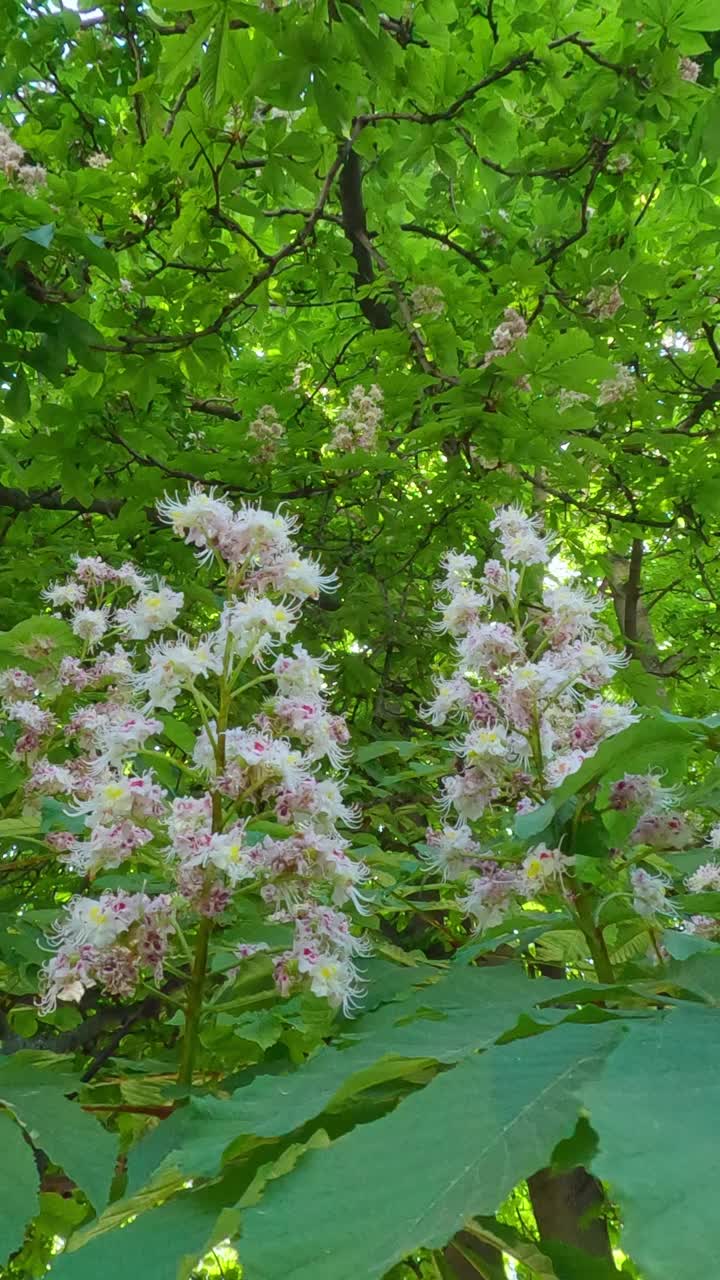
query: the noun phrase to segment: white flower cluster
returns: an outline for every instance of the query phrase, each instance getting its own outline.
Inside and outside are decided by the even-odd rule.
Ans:
[[[126,564],[116,569],[96,557],[77,557],[74,576],[62,584],[53,584],[42,592],[43,597],[57,609],[69,609],[72,631],[84,644],[84,656],[112,637],[127,640],[145,640],[154,632],[162,630],[173,624],[183,605],[183,594],[174,591],[162,582],[153,583],[149,577],[139,573],[133,565]],[[123,607],[117,607],[118,593],[130,593],[131,601]]]
[[[47,183],[47,172],[43,166],[27,164],[25,160],[25,153],[23,148],[15,142],[6,128],[0,125],[0,169],[7,178],[18,183],[28,194],[33,195]]]
[[[410,298],[413,314],[418,318],[425,316],[432,318],[437,318],[445,312],[445,301],[442,291],[437,286],[425,285],[419,285],[413,291]]]
[[[335,420],[330,445],[332,449],[343,452],[347,452],[362,449],[371,451],[376,447],[378,432],[383,422],[383,393],[377,385],[372,385],[368,391],[360,385],[356,385],[351,392],[347,404],[338,414]]]
[[[624,304],[622,296],[617,284],[605,286],[598,286],[592,289],[586,299],[586,306],[589,314],[594,318],[600,320],[611,319]]]
[[[452,716],[466,721],[466,732],[452,744],[458,760],[455,771],[444,780],[442,809],[456,814],[456,824],[428,834],[429,860],[448,878],[480,868],[462,905],[484,927],[499,922],[511,903],[536,897],[540,887],[559,884],[570,860],[556,850],[531,851],[521,867],[503,865],[482,852],[468,824],[487,816],[489,820],[508,806],[527,813],[595,752],[600,743],[638,719],[631,705],[605,700],[599,692],[628,659],[609,646],[597,617],[601,602],[573,587],[547,583],[537,599],[530,588],[528,570],[549,563],[552,543],[541,531],[539,520],[514,506],[498,510],[490,526],[498,535],[502,558],[486,560],[482,574],[475,576],[476,557],[451,551],[444,559],[440,629],[456,640],[456,671],[437,682],[435,698],[424,713],[437,726]]]
[[[566,388],[561,388],[558,393],[557,402],[557,408],[559,415],[574,407],[591,399],[587,393],[579,392]]]
[[[694,83],[697,81],[701,70],[701,64],[686,56],[679,59],[678,68],[678,73],[681,79],[687,82]]]
[[[204,563],[218,558],[233,572],[236,589],[242,586],[248,607],[267,611],[267,604],[256,599],[270,590],[300,600],[318,597],[321,592],[334,590],[337,575],[324,573],[317,561],[299,555],[291,538],[297,529],[297,521],[279,511],[272,513],[244,504],[236,511],[223,499],[217,497],[212,489],[206,492],[195,486],[184,499],[166,497],[158,506],[159,513],[172,527],[175,534],[197,549],[199,560]]]
[[[623,401],[635,395],[637,390],[637,381],[635,375],[625,365],[617,364],[614,378],[605,379],[599,386],[596,401],[599,406],[603,406]],[[561,388],[558,393],[557,400],[558,413],[562,414],[577,405],[587,402],[592,398],[586,393],[579,392],[566,388]]]
[[[273,406],[264,404],[258,411],[257,415],[248,427],[248,435],[261,446],[258,452],[258,458],[262,461],[268,461],[276,456],[279,444],[285,438],[285,430]]]
[[[306,361],[299,361],[293,372],[293,377],[289,389],[297,391],[301,390],[304,378],[308,374],[312,372],[312,365]]]
[[[504,310],[502,323],[496,327],[492,335],[493,347],[485,355],[482,362],[484,368],[497,358],[505,356],[514,350],[518,343],[527,336],[527,325],[523,317],[511,306]]]
[[[244,506],[237,512],[223,499],[194,489],[183,499],[164,499],[158,510],[203,559],[222,562],[228,589],[212,630],[201,636],[176,631],[184,596],[127,564],[115,568],[98,557],[77,557],[72,577],[47,589],[46,600],[66,614],[81,654],[62,659],[57,670],[32,676],[17,667],[1,674],[0,691],[4,716],[20,726],[14,754],[27,764],[26,803],[33,810],[48,796],[59,798],[72,828],[46,837],[70,871],[94,877],[132,861],[167,880],[168,892],[159,895],[105,893],[98,899],[75,897],[52,937],[56,953],[43,968],[42,1009],[52,1010],[57,1000],[78,1000],[94,986],[116,995],[130,994],[149,973],[158,981],[181,914],[231,922],[235,892],[253,893],[267,906],[269,925],[293,926],[293,943],[276,948],[274,972],[281,993],[304,987],[350,1011],[361,987],[353,958],[367,949],[341,911],[348,903],[363,911],[361,887],[369,874],[337,827],[356,825],[359,814],[344,800],[338,775],[347,757],[348,726],[327,707],[326,666],[299,644],[282,651],[299,620],[303,601],[332,585],[333,578],[299,554],[292,537],[296,523],[287,515]],[[151,764],[168,756],[158,741],[166,729],[155,710],[178,711],[193,740],[179,758],[175,792],[160,784]],[[252,818],[271,810],[286,833],[276,838],[252,831]]]
[[[637,388],[635,375],[626,367],[620,364],[616,368],[615,378],[605,380],[600,384],[597,402],[601,406],[618,402],[635,395]]]

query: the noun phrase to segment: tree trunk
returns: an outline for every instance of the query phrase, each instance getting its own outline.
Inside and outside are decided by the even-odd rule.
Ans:
[[[469,1232],[459,1231],[443,1251],[444,1260],[450,1267],[457,1280],[501,1280],[506,1275],[501,1252],[493,1246],[485,1243]]]
[[[611,1263],[613,1258],[606,1220],[601,1214],[604,1203],[604,1195],[601,1183],[583,1168],[577,1167],[569,1171],[555,1173],[549,1168],[542,1169],[528,1179],[528,1187],[541,1241],[557,1241],[582,1251],[592,1257],[601,1258]]]

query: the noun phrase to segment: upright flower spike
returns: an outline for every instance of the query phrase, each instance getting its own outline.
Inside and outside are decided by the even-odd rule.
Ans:
[[[330,447],[337,451],[345,452],[361,449],[371,451],[377,446],[378,433],[383,423],[383,392],[376,384],[366,390],[360,385],[356,385],[351,392],[346,405],[339,413],[334,424]]]
[[[91,989],[117,996],[132,995],[140,982],[161,981],[166,957],[183,964],[177,936],[233,923],[236,906],[249,894],[265,910],[269,937],[282,936],[282,944],[267,942],[279,992],[307,989],[350,1012],[363,988],[354,962],[368,947],[351,929],[345,910],[365,911],[366,868],[353,858],[340,828],[358,825],[359,813],[343,796],[341,775],[348,756],[348,726],[329,708],[328,664],[291,640],[306,600],[333,588],[335,578],[296,548],[297,521],[289,513],[245,505],[236,510],[222,496],[195,487],[183,498],[165,498],[157,508],[179,537],[224,571],[227,591],[210,630],[199,633],[180,593],[128,563],[116,568],[98,557],[77,557],[69,581],[51,585],[45,598],[71,625],[80,653],[64,657],[51,680],[36,679],[18,667],[0,674],[3,715],[20,727],[14,753],[28,764],[26,803],[33,811],[50,795],[60,800],[70,825],[82,821],[84,829],[55,832],[47,840],[69,872],[90,877],[121,867],[130,858],[164,885],[161,893],[77,895],[61,915],[48,942],[55,952],[42,971],[41,1010],[50,1011],[58,1001],[78,1001]],[[160,784],[151,765],[158,751],[168,762],[158,710],[174,712],[193,733],[186,750],[171,749],[178,781]],[[253,829],[253,820],[274,811],[286,834],[272,838]],[[294,937],[288,950],[287,925]]]
[[[497,841],[507,809],[527,814],[587,760],[603,742],[638,719],[633,705],[607,700],[598,693],[627,658],[607,644],[607,635],[599,620],[600,602],[579,589],[547,581],[536,588],[537,568],[549,564],[553,547],[537,516],[529,516],[517,505],[498,509],[489,524],[498,537],[502,559],[491,560],[477,573],[475,558],[462,551],[449,553],[443,560],[444,576],[439,584],[441,621],[436,628],[453,636],[456,668],[436,682],[436,695],[424,714],[434,724],[442,724],[450,716],[464,724],[464,732],[451,743],[457,767],[442,783],[445,826],[427,834],[428,861],[448,879],[469,879],[470,888],[458,901],[459,907],[483,929],[498,923],[519,904],[550,895],[563,897],[574,858],[567,851],[539,846],[505,864],[496,862],[480,850]]]
[[[638,935],[648,937],[650,962],[661,964],[665,949],[657,931],[671,927],[717,942],[720,924],[709,915],[688,912],[686,903],[671,896],[673,858],[699,843],[700,814],[680,811],[681,787],[666,785],[658,772],[613,774],[611,751],[595,773],[589,770],[555,805],[553,793],[571,780],[609,739],[630,729],[640,717],[634,704],[607,696],[606,687],[628,659],[612,645],[599,617],[602,601],[572,585],[553,581],[550,570],[553,547],[538,518],[513,505],[496,511],[489,526],[498,536],[501,557],[476,566],[475,557],[461,550],[445,554],[438,589],[441,620],[436,629],[452,637],[455,664],[435,680],[435,696],[422,713],[431,724],[460,723],[461,731],[447,744],[455,755],[454,768],[441,783],[442,824],[428,831],[420,853],[433,873],[456,885],[455,907],[480,931],[504,926],[517,934],[523,911],[561,911],[570,922],[599,980],[614,982],[614,970],[605,939],[606,926],[618,930],[619,945],[635,945]],[[673,887],[700,897],[698,907],[707,908],[720,890],[720,864],[711,859],[688,874],[677,872]],[[539,811],[533,847],[524,848],[518,832],[532,824],[515,820]],[[720,823],[714,824],[705,839],[712,850],[720,850]],[[620,760],[632,741],[626,736]],[[615,903],[608,919],[604,907]]]

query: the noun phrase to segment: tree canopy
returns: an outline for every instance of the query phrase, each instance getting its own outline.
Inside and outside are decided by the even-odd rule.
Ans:
[[[0,0],[0,587],[2,591],[0,785],[0,1122],[6,1145],[3,1275],[191,1277],[571,1280],[619,1273],[652,1280],[712,1269],[720,1240],[706,1208],[716,1162],[709,1112],[720,956],[718,830],[720,276],[715,256],[720,220],[719,9],[711,0],[272,0],[110,0],[91,9],[51,0]],[[77,924],[101,894],[132,896],[109,968],[105,936]],[[109,786],[145,778],[145,809],[96,797],[98,769]],[[310,960],[319,908],[333,912],[335,947]],[[528,713],[523,669],[541,670],[544,702]],[[123,855],[100,833],[123,825]],[[250,748],[281,761],[264,775]]]

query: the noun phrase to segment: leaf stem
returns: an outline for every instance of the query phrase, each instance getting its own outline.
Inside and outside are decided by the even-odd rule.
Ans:
[[[596,975],[599,982],[612,985],[615,981],[615,977],[612,964],[604,937],[602,927],[596,923],[592,903],[587,894],[581,893],[575,897],[574,905],[579,925],[587,942]]]
[[[193,966],[185,1011],[185,1021],[180,1064],[178,1075],[178,1084],[191,1088],[198,1030],[200,1023],[208,959],[209,941],[212,928],[212,921],[204,916],[198,929]]]

